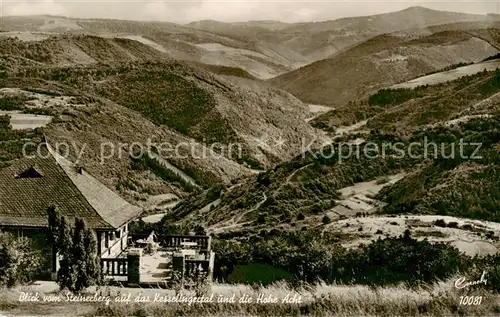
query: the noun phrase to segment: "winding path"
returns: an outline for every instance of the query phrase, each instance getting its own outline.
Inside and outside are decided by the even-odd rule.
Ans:
[[[216,227],[209,228],[209,231],[216,234],[228,229],[231,229],[244,225],[244,223],[239,223],[243,217],[252,212],[258,209],[266,202],[268,198],[266,194],[267,193],[263,193],[263,199],[259,202],[252,208],[244,212],[234,216],[226,222],[217,224],[216,226]],[[217,226],[218,225],[222,225],[222,227]]]

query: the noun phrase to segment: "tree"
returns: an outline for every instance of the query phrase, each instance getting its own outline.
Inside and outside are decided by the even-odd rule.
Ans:
[[[259,173],[257,178],[257,182],[262,185],[266,187],[269,187],[271,185],[271,181],[269,177],[266,173]]]
[[[97,252],[97,243],[94,234],[90,229],[86,228],[85,222],[81,219],[75,217],[75,224],[73,230],[69,225],[64,216],[59,218],[56,210],[50,207],[48,211],[49,221],[49,225],[52,235],[52,241],[57,242],[54,246],[61,258],[58,273],[57,281],[61,289],[66,288],[74,293],[78,293],[90,286],[102,283],[102,272],[100,266],[99,256]]]
[[[87,248],[86,265],[86,276],[93,286],[93,284],[100,285],[103,281],[103,276],[102,271],[100,265],[100,258],[98,253],[97,242],[94,233],[90,230],[84,230],[84,244]]]
[[[97,253],[96,241],[93,232],[87,229],[83,220],[76,218],[75,221],[75,226],[73,238],[72,259],[72,274],[74,278],[73,289],[69,288],[72,292],[79,292],[88,287],[101,282],[101,273],[99,259]]]
[[[61,221],[60,216],[55,206],[50,206],[47,211],[48,215],[48,221],[50,234],[52,241],[53,246],[55,246],[59,245],[59,236],[58,232],[60,225]]]
[[[53,240],[57,240],[59,244],[55,245],[56,251],[61,257],[61,259],[59,263],[60,265],[57,276],[57,281],[61,288],[67,287],[71,289],[70,285],[74,285],[74,278],[72,272],[72,261],[71,263],[72,255],[71,253],[72,249],[71,229],[65,218],[66,217],[61,217],[59,223],[59,229],[57,232],[57,237],[54,237]]]

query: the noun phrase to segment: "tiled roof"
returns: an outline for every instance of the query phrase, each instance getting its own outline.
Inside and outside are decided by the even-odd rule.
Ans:
[[[89,226],[95,229],[108,229],[117,228],[138,215],[141,209],[130,204],[108,188],[84,171],[80,175],[72,163],[55,153],[46,150],[35,158],[24,158],[14,161],[10,166],[0,169],[0,226],[13,226],[44,227],[48,225],[47,210],[51,205],[55,205],[60,214],[72,222],[75,217],[83,218]]]
[[[88,202],[105,221],[115,228],[118,228],[130,220],[138,216],[142,211],[142,209],[129,203],[113,191],[100,182],[95,178],[84,170],[78,171],[74,164],[55,152],[51,151],[59,165]]]

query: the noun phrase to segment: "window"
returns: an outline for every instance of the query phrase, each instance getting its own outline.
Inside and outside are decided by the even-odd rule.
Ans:
[[[116,231],[115,234],[116,238],[119,239],[120,239],[121,235],[121,229],[120,229]]]
[[[105,248],[109,248],[109,237],[108,232],[103,233],[105,234]]]
[[[15,178],[40,178],[42,177],[42,173],[34,166],[31,167],[16,175]]]

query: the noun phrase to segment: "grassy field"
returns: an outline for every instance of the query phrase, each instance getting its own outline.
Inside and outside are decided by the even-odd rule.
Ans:
[[[411,289],[403,285],[393,287],[371,288],[363,286],[350,286],[321,284],[292,288],[284,284],[275,284],[265,287],[255,287],[244,285],[213,284],[202,291],[183,291],[182,295],[189,297],[205,295],[207,299],[214,293],[212,303],[187,303],[155,302],[155,296],[173,296],[177,293],[173,290],[106,287],[101,290],[103,296],[109,296],[111,302],[107,305],[103,302],[99,303],[65,302],[66,297],[65,293],[51,293],[55,295],[60,294],[63,302],[57,303],[30,302],[18,302],[20,291],[37,291],[29,287],[0,291],[0,312],[11,315],[82,316],[262,316],[288,316],[292,315],[339,316],[493,316],[500,315],[500,296],[473,288],[455,289],[454,284],[458,277],[432,285]],[[460,296],[483,296],[479,305],[461,305]],[[114,303],[116,296],[126,296],[130,293],[130,303]],[[255,303],[260,298],[274,299],[277,303]],[[234,303],[218,303],[219,298],[230,299],[234,295]],[[149,302],[136,303],[134,299],[140,295],[143,300],[149,296]],[[282,302],[288,297],[291,303]],[[44,292],[39,291],[40,298]],[[251,297],[253,302],[248,302]]]

